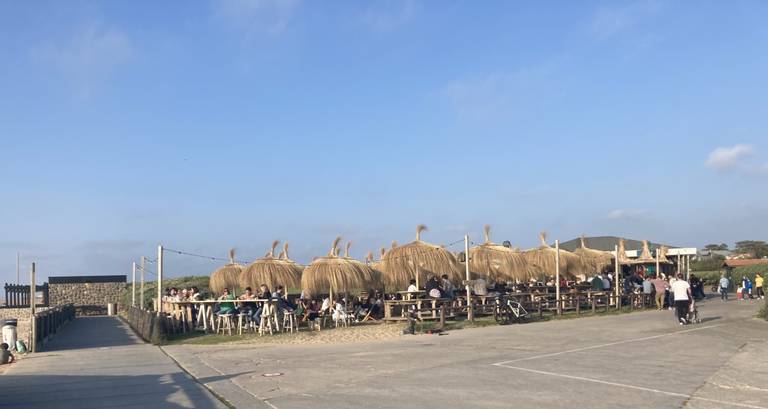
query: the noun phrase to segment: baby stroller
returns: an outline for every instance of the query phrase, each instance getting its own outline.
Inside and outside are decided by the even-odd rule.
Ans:
[[[693,324],[697,324],[701,323],[701,319],[699,315],[697,307],[695,302],[692,301],[690,304],[688,313],[686,319],[687,323]]]

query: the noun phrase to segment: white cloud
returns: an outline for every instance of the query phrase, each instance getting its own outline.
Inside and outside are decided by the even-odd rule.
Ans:
[[[371,6],[363,13],[360,19],[364,24],[377,31],[392,31],[412,20],[416,14],[417,8],[416,0],[402,0],[400,1],[387,1],[382,3],[378,6]]]
[[[754,150],[751,145],[738,144],[731,147],[718,147],[710,153],[706,162],[707,166],[716,170],[722,171],[731,169],[737,166],[741,160],[749,156],[754,155]]]
[[[609,212],[607,216],[609,219],[618,220],[633,220],[645,218],[648,216],[648,211],[641,209],[616,209]]]
[[[81,96],[89,96],[113,73],[115,69],[129,61],[134,54],[132,42],[128,36],[117,27],[94,23],[77,31],[71,39],[58,44],[50,44],[36,48],[32,52],[33,57],[42,62],[51,65],[62,72],[72,84],[77,94]]]
[[[719,147],[713,150],[709,155],[705,163],[707,167],[719,172],[736,172],[740,173],[761,175],[768,174],[768,163],[761,162],[757,156],[757,152],[751,145],[743,144],[737,144],[730,147]]]
[[[593,35],[599,38],[609,38],[632,29],[642,22],[646,18],[655,15],[664,8],[665,2],[657,0],[644,0],[634,2],[620,6],[607,7],[601,8],[593,15],[590,26],[591,31]]]
[[[217,17],[249,37],[260,34],[265,34],[273,36],[279,36],[287,29],[300,3],[300,0],[214,0],[214,10]]]

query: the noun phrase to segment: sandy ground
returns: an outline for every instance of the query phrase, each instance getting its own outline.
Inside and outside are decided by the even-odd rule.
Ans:
[[[372,324],[362,325],[359,324],[348,327],[336,328],[326,328],[320,331],[308,331],[303,329],[297,333],[285,333],[281,334],[260,336],[256,335],[250,336],[244,339],[236,340],[227,344],[246,345],[252,344],[269,345],[296,345],[319,344],[337,344],[356,343],[376,341],[391,339],[400,337],[403,329],[405,325],[393,324]]]

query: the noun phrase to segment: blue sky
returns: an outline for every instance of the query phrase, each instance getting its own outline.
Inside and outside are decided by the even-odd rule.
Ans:
[[[154,256],[157,244],[192,252],[224,256],[233,245],[245,261],[262,255],[273,239],[290,240],[294,258],[304,263],[326,252],[336,234],[353,241],[352,255],[359,257],[392,241],[409,242],[418,223],[429,225],[425,240],[450,244],[468,233],[479,240],[483,223],[493,225],[495,241],[509,240],[523,248],[537,245],[537,231],[548,230],[551,238],[570,239],[579,235],[617,235],[691,246],[768,237],[768,108],[766,90],[768,27],[764,23],[768,3],[639,1],[569,2],[337,1],[224,0],[192,2],[0,2],[0,281],[15,280],[15,253],[21,251],[23,268],[37,260],[41,276],[71,274],[125,274],[140,255]],[[209,273],[218,263],[169,254],[166,269],[171,275]]]

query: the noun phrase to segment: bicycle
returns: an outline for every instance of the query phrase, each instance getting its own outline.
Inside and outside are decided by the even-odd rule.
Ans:
[[[511,321],[519,323],[525,322],[531,317],[522,304],[513,298],[503,297],[497,297],[495,301],[496,304],[493,313],[495,321],[500,325],[504,325],[510,323]]]

